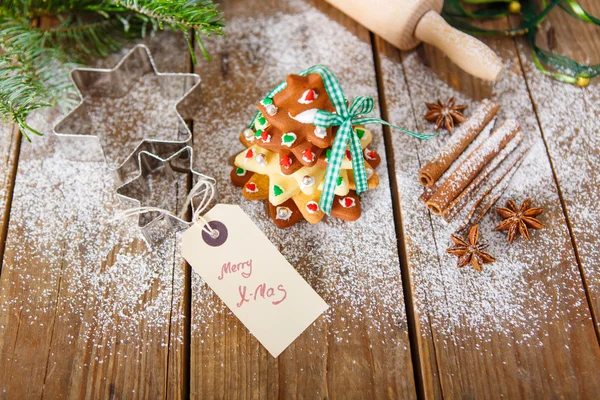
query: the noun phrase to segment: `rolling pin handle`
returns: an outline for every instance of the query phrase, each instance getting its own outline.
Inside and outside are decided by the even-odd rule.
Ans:
[[[432,45],[444,52],[447,56],[461,68],[467,72],[479,78],[491,81],[495,81],[503,67],[501,60],[489,47],[479,40],[452,27],[435,11],[429,11],[420,20],[415,30],[415,35],[417,39]]]

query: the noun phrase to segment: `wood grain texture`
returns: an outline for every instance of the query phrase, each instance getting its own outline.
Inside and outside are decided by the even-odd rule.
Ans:
[[[335,71],[349,97],[359,94],[377,97],[377,89],[369,33],[324,3],[311,4],[294,0],[260,2],[241,1],[223,3],[227,21],[226,38],[207,42],[213,56],[212,63],[201,63],[197,68],[203,79],[203,99],[194,122],[196,165],[199,170],[216,178],[221,202],[239,204],[298,271],[331,307],[275,360],[271,357],[200,280],[196,275],[193,286],[191,353],[191,395],[195,398],[414,398],[415,394],[388,180],[385,163],[377,169],[383,185],[362,197],[364,214],[356,223],[345,223],[332,219],[314,226],[302,223],[287,230],[276,229],[265,212],[264,204],[243,200],[239,189],[230,184],[228,158],[243,149],[237,140],[239,133],[251,119],[258,101],[289,74],[319,63],[327,64]],[[374,128],[374,148],[383,154],[384,148],[380,130]]]
[[[591,308],[594,313],[597,331],[600,314],[600,239],[597,234],[600,227],[600,175],[598,171],[600,164],[600,143],[597,133],[600,129],[600,84],[596,78],[589,87],[583,88],[558,82],[543,75],[534,66],[530,52],[520,40],[519,52],[528,85],[561,192],[581,267],[582,276],[586,283]],[[578,22],[562,11],[554,11],[541,27],[538,41],[538,45],[548,48],[549,36],[553,50],[569,56],[582,63],[596,64],[600,63],[600,28],[593,25]],[[600,4],[595,1],[581,1],[581,6],[592,15],[600,15]]]
[[[0,398],[110,398],[180,398],[185,394],[183,332],[184,317],[182,293],[185,267],[172,239],[149,252],[131,221],[111,221],[120,206],[115,196],[115,182],[103,163],[85,163],[66,160],[50,129],[60,116],[53,110],[35,115],[31,122],[46,134],[23,147],[20,159],[22,163],[17,175],[0,288]],[[189,53],[182,37],[174,34],[161,34],[149,45],[160,70],[189,72]],[[123,56],[123,52],[103,60],[100,66],[112,66]]]
[[[0,171],[0,208],[1,212],[0,225],[0,256],[3,254],[8,227],[14,182],[17,169],[21,139],[21,134],[19,131],[18,126],[10,124],[0,124],[0,154],[1,158]],[[2,267],[0,264],[0,274]]]
[[[491,232],[498,221],[498,216],[489,213],[481,223],[482,235],[490,241],[490,250],[500,261],[486,267],[481,274],[469,269],[457,270],[455,258],[444,253],[450,244],[448,228],[438,219],[428,213],[417,199],[422,190],[417,181],[418,169],[433,156],[445,141],[443,137],[427,143],[419,142],[391,132],[395,171],[405,236],[407,255],[419,331],[419,352],[426,398],[549,398],[572,397],[592,398],[600,386],[600,380],[594,373],[600,365],[600,354],[581,279],[550,166],[513,41],[507,38],[485,40],[504,59],[506,72],[495,86],[469,77],[438,51],[429,47],[400,54],[380,39],[375,45],[380,54],[384,101],[390,122],[421,131],[432,131],[432,127],[422,119],[426,111],[424,103],[455,95],[460,103],[470,104],[474,100],[490,97],[501,105],[500,119],[517,118],[531,139],[531,152],[500,201],[513,197],[522,202],[526,196],[547,210],[543,217],[546,228],[536,233],[532,241],[508,247],[503,234]]]

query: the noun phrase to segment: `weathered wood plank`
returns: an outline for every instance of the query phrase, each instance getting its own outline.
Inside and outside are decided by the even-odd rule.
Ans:
[[[422,119],[426,111],[424,102],[457,95],[458,102],[473,105],[474,100],[490,97],[501,104],[500,119],[517,118],[531,139],[531,149],[524,163],[499,202],[512,198],[521,201],[528,197],[547,210],[542,217],[547,228],[534,234],[531,242],[518,241],[509,248],[504,234],[491,231],[499,220],[492,212],[481,221],[482,236],[490,241],[490,251],[497,256],[499,262],[486,266],[481,274],[471,269],[456,269],[455,258],[444,253],[450,245],[448,227],[428,213],[418,198],[422,190],[417,181],[417,171],[447,140],[443,136],[428,142],[420,142],[392,132],[395,171],[404,227],[407,255],[420,334],[419,350],[426,397],[513,398],[593,397],[600,385],[596,372],[600,364],[600,354],[577,265],[550,165],[522,73],[514,42],[507,38],[486,40],[503,58],[507,71],[494,86],[473,79],[460,70],[438,51],[428,47],[398,55],[397,51],[378,39],[377,48],[380,53],[384,97],[391,122],[422,131],[432,131],[432,126]]]
[[[185,385],[182,374],[185,369],[183,341],[183,287],[184,265],[172,238],[151,251],[147,250],[133,222],[112,220],[120,207],[115,195],[115,182],[103,163],[85,163],[66,160],[50,129],[59,117],[55,111],[36,115],[33,120],[47,135],[23,147],[16,180],[0,290],[0,358],[3,366],[0,370],[0,398],[28,398],[46,396],[50,398],[71,397],[75,398],[140,397],[152,398],[183,397]],[[149,44],[160,70],[189,72],[189,55],[183,38],[173,34],[162,34]],[[113,66],[123,53],[102,61],[102,65]]]
[[[21,139],[21,134],[18,129],[18,126],[10,124],[0,124],[0,153],[1,157],[0,180],[0,209],[2,212],[0,223],[0,257],[3,254],[10,215],[10,209],[11,205],[14,181],[16,173]],[[0,274],[2,267],[0,264]]]
[[[217,178],[220,202],[240,204],[269,238],[331,307],[276,360],[270,356],[200,280],[194,275],[193,294],[191,352],[191,395],[197,398],[256,398],[260,397],[341,398],[415,398],[415,392],[388,179],[385,162],[378,169],[382,182],[380,187],[363,196],[364,213],[359,221],[350,224],[333,220],[313,226],[303,223],[286,230],[276,229],[265,212],[263,203],[244,201],[239,190],[230,184],[228,158],[243,148],[237,141],[239,133],[252,117],[257,101],[289,74],[318,63],[329,65],[336,72],[348,96],[360,94],[378,97],[369,33],[324,4],[310,5],[299,0],[258,2],[244,1],[223,3],[228,22],[226,39],[210,40],[213,63],[201,63],[197,69],[203,78],[203,99],[194,122],[195,133],[196,164],[199,170]],[[381,130],[374,128],[375,150],[385,153]]]
[[[600,175],[598,171],[600,167],[600,144],[597,133],[600,129],[600,84],[596,78],[587,89],[558,82],[543,75],[535,68],[530,52],[526,47],[519,46],[519,51],[531,95],[566,208],[567,214],[590,299],[590,304],[597,325],[600,317],[600,239],[597,233],[600,229]],[[584,63],[600,64],[600,28],[593,25],[578,22],[563,12],[556,10],[540,28],[539,45],[547,45],[549,31],[553,31],[555,50]],[[580,1],[584,9],[594,15],[600,15],[600,4],[595,1]]]

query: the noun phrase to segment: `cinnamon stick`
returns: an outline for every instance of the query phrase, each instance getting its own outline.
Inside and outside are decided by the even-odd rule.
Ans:
[[[482,170],[477,176],[442,212],[442,216],[445,221],[449,222],[453,219],[460,207],[465,205],[476,193],[475,193],[485,180],[487,180],[490,176],[507,158],[521,143],[525,136],[523,132],[519,131],[515,136]]]
[[[435,214],[441,214],[446,207],[459,195],[478,174],[483,168],[488,163],[499,153],[516,134],[519,130],[519,123],[515,120],[507,120],[497,129],[463,161],[461,165],[448,177],[426,203],[427,207]]]
[[[459,156],[453,163],[438,179],[433,186],[429,187],[425,186],[419,200],[425,204],[429,199],[439,188],[443,183],[468,156],[470,154],[469,149],[472,148],[472,149],[476,148],[488,138],[494,128],[495,122],[495,115],[492,119],[469,145]]]
[[[419,181],[421,185],[428,187],[432,187],[435,183],[478,135],[497,113],[500,107],[495,103],[486,99],[480,105],[472,114],[470,118],[459,127],[446,145],[437,156],[423,167],[419,172]]]
[[[508,167],[502,169],[499,175],[489,184],[487,189],[480,194],[459,230],[465,229],[479,222],[479,221],[498,200],[509,185],[512,178],[520,167],[529,148],[522,148],[515,158],[510,161]]]

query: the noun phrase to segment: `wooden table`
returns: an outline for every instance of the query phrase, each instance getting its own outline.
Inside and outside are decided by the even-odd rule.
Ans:
[[[114,182],[103,165],[66,160],[51,131],[60,114],[54,111],[37,115],[31,120],[47,134],[27,144],[14,126],[2,126],[0,188],[2,270],[0,286],[0,398],[180,398],[510,398],[596,398],[600,390],[600,335],[598,321],[600,306],[600,143],[600,83],[596,80],[587,89],[560,83],[536,71],[527,44],[520,38],[495,38],[485,40],[505,61],[506,72],[495,86],[469,77],[436,50],[427,46],[401,53],[327,5],[296,0],[262,1],[223,1],[228,24],[227,37],[206,40],[214,61],[192,65],[181,36],[162,33],[148,43],[161,71],[198,72],[203,80],[202,99],[191,118],[196,169],[217,178],[221,202],[240,204],[295,267],[331,307],[277,359],[271,357],[180,257],[175,238],[148,252],[132,224],[109,220],[120,207],[114,195]],[[337,73],[348,96],[367,95],[378,99],[377,115],[411,130],[432,131],[432,126],[423,120],[424,102],[455,95],[472,109],[484,97],[501,103],[501,118],[516,117],[532,139],[531,152],[500,201],[530,197],[547,211],[541,217],[547,228],[534,233],[532,241],[508,247],[502,234],[491,231],[498,218],[489,213],[481,227],[499,261],[480,272],[455,268],[455,259],[443,253],[450,240],[443,224],[420,205],[416,173],[447,138],[424,142],[384,129],[374,128],[374,148],[386,157],[378,170],[383,184],[363,197],[365,215],[355,224],[332,222],[313,227],[301,223],[287,232],[274,229],[260,204],[245,201],[228,181],[228,157],[241,149],[236,136],[251,117],[255,102],[288,74],[317,63],[327,64]],[[554,28],[556,49],[586,62],[600,62],[600,32],[555,11],[540,31]],[[591,14],[600,15],[599,2],[589,0],[581,2]],[[516,21],[500,19],[487,26],[505,27]],[[123,52],[99,63],[112,67]]]

